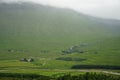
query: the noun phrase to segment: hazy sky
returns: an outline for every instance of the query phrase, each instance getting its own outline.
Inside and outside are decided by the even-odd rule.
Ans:
[[[47,5],[56,6],[54,7],[68,8],[73,9],[80,12],[94,16],[105,18],[120,19],[120,0],[0,0],[2,3],[2,1],[11,2],[26,1],[31,1],[33,2],[42,4]]]

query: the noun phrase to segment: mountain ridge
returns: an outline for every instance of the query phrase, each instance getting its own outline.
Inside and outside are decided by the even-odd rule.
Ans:
[[[0,1],[0,4],[9,5],[14,5],[12,4],[21,5],[23,4],[24,6],[25,4],[29,5],[33,5],[34,8],[36,4],[37,6],[41,7],[39,6],[45,7],[49,7],[59,9],[65,9],[76,13],[89,17],[87,16],[99,19],[106,20],[108,21],[109,20],[117,22],[120,22],[120,20],[118,19],[110,19],[97,17],[91,16],[91,15],[80,12],[77,11],[69,8],[64,8],[56,7],[49,5],[40,4],[33,2],[26,2],[22,1],[12,2],[8,3],[10,2],[6,2],[2,1],[1,3]]]

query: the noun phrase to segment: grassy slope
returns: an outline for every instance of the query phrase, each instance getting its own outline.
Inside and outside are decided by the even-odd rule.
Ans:
[[[86,16],[67,9],[61,9],[53,8],[45,6],[40,6],[32,4],[16,4],[3,6],[6,4],[0,4],[0,60],[10,60],[8,63],[3,61],[0,61],[0,62],[4,67],[16,64],[16,65],[23,64],[16,60],[26,57],[28,58],[31,57],[35,58],[37,60],[33,63],[26,63],[26,65],[31,66],[36,66],[40,68],[58,68],[67,69],[76,64],[89,64],[108,65],[118,65],[120,66],[119,58],[120,54],[120,48],[119,44],[120,44],[119,26],[109,27],[110,26],[104,24],[100,24],[97,22],[93,21]],[[89,45],[83,48],[86,52],[83,54],[76,53],[67,55],[61,55],[61,50],[64,50],[72,46],[80,44],[81,43],[86,43]],[[82,62],[78,62],[70,61],[71,62],[63,61],[59,61],[54,59],[58,57],[75,57],[86,58],[87,60]],[[41,50],[48,50],[48,53],[41,53]],[[11,49],[15,50],[15,51],[11,53],[6,50]],[[98,54],[93,54],[94,50],[98,52]],[[27,49],[27,52],[22,51]],[[14,62],[12,61],[11,60],[15,60]],[[0,67],[3,68],[1,65]]]

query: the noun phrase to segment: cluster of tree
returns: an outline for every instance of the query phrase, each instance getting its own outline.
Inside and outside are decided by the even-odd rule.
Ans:
[[[9,73],[0,73],[0,80],[48,80],[52,79],[48,76],[39,75],[35,74],[23,74]]]
[[[74,65],[73,64],[72,69],[110,69],[119,70],[120,68],[120,66],[115,66],[103,65]]]
[[[10,49],[9,48],[8,52],[14,52],[16,50]]]
[[[61,53],[68,54],[75,53],[75,52],[79,53],[83,53],[85,52],[81,50],[81,47],[84,47],[88,45],[86,43],[82,43],[82,44],[70,47],[69,49],[61,51],[63,52]]]
[[[64,75],[59,75],[59,74],[55,76],[46,76],[34,74],[21,74],[7,73],[0,73],[0,80],[120,80],[120,76],[107,74],[99,73],[93,73],[87,72],[87,73],[75,75],[71,75],[70,73],[62,74]]]
[[[6,51],[13,53],[14,52],[30,52],[27,50],[20,50],[10,49]]]
[[[56,58],[56,60],[60,60],[69,61],[84,61],[88,59],[81,58],[77,58],[65,57],[58,57],[60,58]]]
[[[47,50],[42,50],[39,52],[44,53],[49,53],[49,51]]]
[[[67,50],[63,50],[62,53],[67,54],[76,53],[74,52],[80,53],[84,53],[82,50],[81,51],[79,46],[73,46],[71,47]]]
[[[74,76],[76,75],[71,76],[73,75],[70,74],[67,74],[63,76],[58,77],[56,80],[120,80],[120,76],[112,75],[105,74],[99,73],[92,73],[87,72],[87,73]]]
[[[34,60],[35,59],[31,58],[26,59],[28,58],[24,58],[19,61],[24,62],[33,62]]]

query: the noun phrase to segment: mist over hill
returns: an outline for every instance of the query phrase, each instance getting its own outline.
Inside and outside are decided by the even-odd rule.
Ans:
[[[118,39],[120,35],[120,21],[118,20],[110,20],[97,18],[87,15],[73,11],[74,10],[60,8],[56,8],[48,6],[41,5],[33,3],[19,3],[21,4],[16,3],[12,3],[8,4],[4,3],[0,3],[0,49],[2,53],[7,53],[3,51],[5,50],[14,49],[23,50],[21,49],[34,51],[39,50],[50,50],[54,52],[52,53],[60,53],[60,50],[62,50],[74,45],[82,43],[93,43],[97,41],[104,41],[116,38]]]

